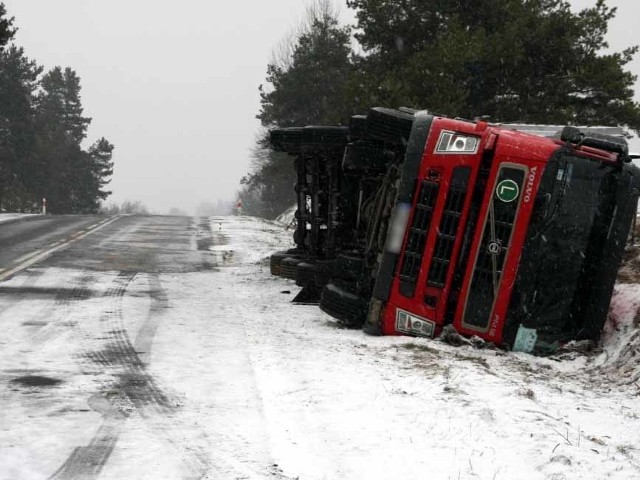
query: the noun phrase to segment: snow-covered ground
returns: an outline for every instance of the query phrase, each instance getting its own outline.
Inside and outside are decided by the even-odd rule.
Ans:
[[[0,224],[3,223],[10,221],[16,220],[22,218],[32,216],[36,214],[9,213],[0,213]]]
[[[295,221],[295,214],[297,210],[297,205],[293,205],[287,209],[275,219],[275,223],[279,223],[284,225],[285,227],[289,227],[293,225]]]
[[[0,304],[0,480],[51,478],[157,479],[206,478],[235,479],[554,479],[640,479],[640,371],[637,365],[640,285],[618,284],[602,351],[589,353],[565,352],[549,359],[421,339],[368,336],[359,331],[343,329],[316,307],[290,304],[298,289],[292,282],[269,275],[268,254],[291,246],[291,233],[280,225],[246,217],[223,217],[209,219],[215,239],[207,254],[216,259],[216,268],[190,272],[123,274],[115,271],[89,272],[53,266],[34,268],[1,285]],[[33,388],[14,381],[25,375],[56,379],[60,382],[45,388]],[[94,455],[97,467],[88,473],[73,464],[74,457]],[[45,295],[63,282],[75,293],[65,300]],[[13,288],[41,295],[17,297],[6,294]]]

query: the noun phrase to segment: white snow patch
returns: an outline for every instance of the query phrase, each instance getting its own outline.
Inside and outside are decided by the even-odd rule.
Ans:
[[[4,223],[10,221],[16,220],[21,218],[30,217],[38,215],[39,214],[32,214],[12,213],[0,213],[0,223]]]
[[[295,221],[295,213],[297,210],[297,205],[293,205],[278,216],[275,220],[276,223],[279,223],[289,227],[293,225]]]

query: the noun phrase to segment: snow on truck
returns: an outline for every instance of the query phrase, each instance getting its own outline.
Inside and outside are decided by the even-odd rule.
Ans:
[[[302,287],[302,301],[317,301],[321,309],[350,326],[363,327],[368,333],[390,335],[438,336],[447,324],[463,335],[476,336],[513,350],[546,353],[571,340],[598,340],[605,321],[616,276],[637,209],[640,192],[640,169],[633,165],[621,129],[498,125],[447,118],[422,111],[374,108],[365,116],[353,117],[350,127],[309,127],[274,130],[271,134],[272,147],[296,156],[298,205],[295,249],[274,254],[271,259],[272,273],[295,279]],[[555,139],[542,136],[558,132]]]

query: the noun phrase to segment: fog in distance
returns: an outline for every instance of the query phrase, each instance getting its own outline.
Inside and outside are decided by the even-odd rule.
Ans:
[[[104,136],[115,145],[115,171],[110,188],[114,192],[107,202],[141,201],[154,212],[165,213],[174,207],[193,215],[200,202],[232,201],[249,166],[248,156],[260,127],[255,117],[259,109],[258,86],[265,81],[266,67],[274,46],[287,35],[304,16],[305,2],[301,0],[214,2],[207,0],[184,0],[178,3],[164,0],[62,0],[2,0],[19,30],[15,40],[29,56],[48,69],[57,65],[73,68],[82,80],[82,97],[86,115],[93,118],[87,143]],[[640,4],[623,0],[610,0],[609,4],[618,7],[618,16],[611,24],[609,39],[612,49],[619,50],[638,43],[632,34],[635,21],[640,17]],[[581,8],[593,5],[596,0],[571,0],[572,6]],[[353,13],[337,1],[346,21],[353,20]],[[640,74],[640,57],[631,66],[633,73]],[[632,147],[640,151],[636,141]]]

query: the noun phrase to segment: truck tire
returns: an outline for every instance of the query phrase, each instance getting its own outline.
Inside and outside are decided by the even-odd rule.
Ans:
[[[365,262],[363,257],[352,254],[338,254],[331,266],[330,276],[332,279],[336,279],[352,281],[357,281],[362,280],[365,275],[364,268],[365,270]]]
[[[281,152],[285,152],[292,155],[299,155],[302,151],[304,147],[331,148],[344,148],[349,140],[349,129],[345,127],[319,126],[309,126],[305,127],[296,127],[275,129],[270,132],[270,142],[274,151]]]
[[[406,146],[413,126],[414,116],[409,113],[387,108],[376,107],[370,110],[367,116],[367,133],[369,137],[390,144],[401,146]]]
[[[311,287],[320,290],[328,283],[329,278],[322,264],[306,260],[300,262],[298,265],[296,284],[303,287]]]
[[[290,128],[275,129],[270,132],[270,142],[274,151],[279,152],[285,152],[292,155],[296,155],[300,153],[301,148],[303,128],[297,127],[292,127]]]
[[[270,260],[270,271],[272,275],[291,279],[295,280],[297,277],[297,264],[305,258],[303,254],[296,250],[288,250],[286,251],[277,252],[271,255]]]
[[[331,282],[324,287],[321,294],[319,306],[321,310],[338,320],[346,326],[350,328],[360,328],[365,320],[368,307],[368,300],[353,292],[354,288],[349,288],[345,282]]]
[[[302,261],[300,258],[292,257],[287,257],[281,262],[280,267],[281,277],[293,280],[296,280],[298,276],[298,264]]]
[[[365,115],[355,115],[350,118],[349,133],[350,139],[353,141],[360,139],[366,139],[367,135],[367,120]]]
[[[308,147],[329,148],[344,148],[347,144],[349,140],[349,131],[348,127],[330,126],[308,126],[302,128],[302,132],[301,145]]]

